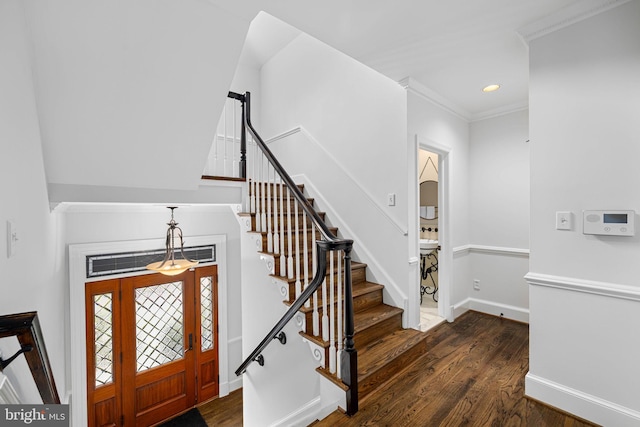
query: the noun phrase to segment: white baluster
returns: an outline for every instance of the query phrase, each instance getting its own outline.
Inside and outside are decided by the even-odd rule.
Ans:
[[[294,206],[295,228],[295,275],[296,279],[295,284],[296,294],[296,298],[300,297],[301,291],[301,282],[300,259],[300,232],[298,203],[296,199]]]
[[[267,191],[266,195],[267,199],[267,250],[269,253],[273,253],[273,240],[272,217],[272,208],[271,187],[272,187],[270,175],[270,164],[268,161],[267,164],[266,183]]]
[[[318,304],[318,295],[319,291],[317,289],[313,296],[313,312],[312,316],[313,330],[313,336],[319,336],[320,334]],[[316,228],[314,224],[312,227],[312,274],[314,278],[317,270],[317,261],[316,238]]]
[[[239,164],[236,158],[236,153],[240,150],[236,150],[237,136],[236,129],[237,131],[237,115],[236,115],[238,104],[237,102],[234,102],[233,115],[233,130],[232,153],[232,177],[239,177]]]
[[[303,211],[303,256],[304,264],[303,268],[304,280],[304,289],[308,288],[309,282],[309,264],[308,241],[307,216],[306,212]],[[310,308],[311,306],[311,301],[307,300],[305,303],[305,307]]]
[[[292,228],[291,205],[291,190],[287,187],[287,213],[288,225],[287,229],[288,231],[287,235],[288,241],[288,256],[287,273],[287,277],[290,279],[294,278],[293,264],[292,247],[293,236],[292,233]]]
[[[326,275],[322,284],[322,313],[323,311],[322,320],[322,337],[323,341],[329,341],[329,323],[327,301],[327,284],[328,286]]]
[[[283,180],[280,177],[280,196],[279,200],[280,204],[280,250],[281,248],[280,257],[280,266],[281,276],[286,276],[286,267],[285,244],[285,224],[284,201],[284,189],[285,189]]]
[[[260,189],[261,205],[261,227],[260,231],[266,232],[267,230],[266,217],[267,219],[266,206],[266,189],[264,169],[264,165],[265,159],[263,155],[261,159],[260,172],[260,183],[261,191]]]
[[[335,328],[335,295],[334,297],[335,289],[334,266],[334,255],[332,250],[330,253],[330,284],[329,288],[330,296],[329,306],[330,310],[329,320],[330,324],[330,334],[329,340],[330,344],[329,349],[329,367],[330,373],[335,374],[336,372],[336,365]]]
[[[228,102],[228,98],[223,110],[223,120],[224,122],[223,127],[224,131],[223,150],[223,176],[227,176],[227,138],[228,140],[227,133],[227,111],[229,103]]]
[[[274,229],[273,238],[273,245],[274,249],[273,251],[276,255],[280,254],[280,239],[279,235],[278,214],[278,196],[277,198],[278,190],[278,184],[277,180],[278,176],[274,168],[273,193],[273,231]],[[274,256],[274,263],[276,259]]]
[[[343,284],[342,275],[342,260],[341,251],[336,251],[337,273],[337,287],[336,291],[337,297],[337,355],[337,374],[338,378],[341,378],[341,355],[343,347],[343,307],[342,305],[343,301],[342,282]]]

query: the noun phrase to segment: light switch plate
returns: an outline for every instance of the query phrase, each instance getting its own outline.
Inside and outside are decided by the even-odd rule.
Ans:
[[[565,211],[557,211],[556,214],[556,230],[572,230],[572,213]]]
[[[16,252],[16,247],[18,239],[17,231],[14,222],[8,219],[7,224],[7,258],[12,257]]]
[[[394,193],[388,193],[388,206],[395,206],[396,202],[396,194]]]

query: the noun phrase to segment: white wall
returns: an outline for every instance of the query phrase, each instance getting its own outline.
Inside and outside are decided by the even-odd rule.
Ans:
[[[263,99],[261,104],[265,138],[303,127],[306,137],[288,141],[280,140],[270,145],[290,175],[304,174],[317,193],[310,192],[311,196],[325,199],[327,204],[324,208],[337,214],[327,219],[340,228],[341,235],[354,240],[354,258],[371,264],[368,277],[385,285],[386,296],[402,307],[406,296],[406,268],[408,256],[406,250],[407,210],[406,202],[408,191],[404,174],[406,166],[406,94],[398,84],[345,55],[303,33],[263,66],[261,84]],[[396,194],[396,206],[388,206],[387,196],[390,192]]]
[[[64,253],[60,238],[64,231],[63,223],[58,216],[49,212],[38,119],[31,75],[29,40],[26,27],[23,2],[18,0],[0,1],[0,100],[0,148],[0,270],[2,277],[0,304],[0,315],[32,311],[38,312],[59,395],[63,401],[66,397],[67,381],[65,373],[65,330],[66,297]],[[30,403],[42,402],[24,358],[20,357],[3,372],[11,379],[24,401]],[[13,220],[18,232],[17,253],[8,259],[6,245],[7,239],[6,220]],[[0,339],[0,349],[5,359],[12,355],[18,348],[17,339]]]
[[[88,2],[81,0],[60,0],[53,2],[25,1],[35,60],[34,75],[48,182],[58,184],[191,190],[197,187],[222,109],[249,24],[206,1],[159,2],[153,0]],[[177,163],[172,156],[177,147],[185,154]]]
[[[640,401],[638,397],[640,346],[637,329],[640,319],[640,288],[638,281],[640,270],[640,232],[634,237],[604,237],[583,235],[581,213],[585,209],[640,209],[637,194],[640,177],[639,159],[640,108],[640,1],[629,1],[613,9],[531,41],[530,46],[531,225],[530,300],[531,319],[530,364],[526,390],[528,395],[600,424],[621,426],[640,424]],[[555,231],[555,211],[571,211],[574,216],[574,225],[571,231]]]
[[[471,308],[521,321],[528,321],[528,288],[524,277],[529,270],[528,262],[529,244],[529,170],[528,112],[525,110],[470,123],[469,205],[471,281],[468,285]],[[472,289],[473,280],[479,280],[480,290]]]
[[[469,151],[469,125],[466,120],[437,105],[423,94],[422,88],[410,83],[408,89],[408,146],[415,146],[415,140],[425,149],[424,144],[446,148],[450,168],[449,177],[449,214],[450,222],[449,227],[450,235],[445,237],[441,226],[438,238],[447,238],[449,247],[443,246],[440,256],[440,267],[443,261],[449,262],[448,272],[452,275],[448,279],[442,267],[439,271],[439,281],[449,281],[450,287],[448,302],[441,298],[442,304],[446,304],[444,316],[453,321],[452,307],[465,303],[469,295],[469,267],[468,253],[461,249],[469,244],[469,170],[470,166]],[[412,265],[409,270],[408,281],[416,284],[413,300],[419,301],[418,277],[419,271],[418,265]],[[411,257],[419,257],[417,239],[417,234],[414,238]],[[405,175],[406,185],[417,185],[417,177]],[[415,208],[413,224],[418,232],[417,199],[413,204]],[[444,210],[439,206],[440,218],[444,216]],[[417,154],[412,164],[417,165]]]

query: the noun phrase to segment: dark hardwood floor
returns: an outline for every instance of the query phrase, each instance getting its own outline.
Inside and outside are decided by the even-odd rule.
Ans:
[[[454,426],[588,427],[593,425],[524,397],[524,377],[528,370],[528,325],[476,312],[467,312],[453,323],[444,323],[428,332],[428,352],[413,362],[395,379],[360,402],[360,411],[352,417],[336,412],[323,420],[313,423],[313,427],[328,426],[409,426],[413,427]],[[199,407],[209,426],[242,426],[242,408],[241,391],[236,391],[227,397]]]
[[[201,414],[209,427],[239,427],[243,425],[243,409],[242,388],[232,392],[227,396],[207,402],[198,407]]]

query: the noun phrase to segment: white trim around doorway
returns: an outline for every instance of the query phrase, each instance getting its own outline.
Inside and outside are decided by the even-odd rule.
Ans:
[[[422,149],[438,154],[438,177],[439,183],[438,190],[439,210],[438,239],[441,250],[439,255],[438,268],[439,293],[438,314],[451,323],[454,319],[454,311],[450,304],[451,298],[451,283],[453,259],[453,251],[450,238],[450,186],[452,149],[449,147],[435,141],[417,135],[409,141],[408,157],[409,161],[409,190],[408,194],[409,230],[408,236],[409,244],[410,264],[417,265],[411,279],[418,285],[420,272],[416,262],[411,262],[420,259],[419,244],[419,201],[418,168],[418,150]],[[415,294],[409,298],[419,302],[419,289],[417,285]],[[419,318],[419,305],[416,303],[415,313]]]
[[[71,415],[72,425],[85,425],[87,418],[86,350],[85,303],[85,283],[96,281],[105,280],[105,277],[86,279],[86,257],[90,255],[159,249],[164,249],[165,239],[149,239],[143,240],[93,243],[69,245],[70,299],[70,317],[69,338],[71,366],[71,394],[73,401],[71,407]],[[218,315],[219,333],[218,337],[219,377],[219,396],[227,396],[230,391],[228,370],[228,318],[227,307],[228,293],[227,288],[226,235],[207,235],[203,236],[188,236],[189,245],[216,245],[216,261],[205,265],[218,265]],[[119,278],[154,273],[136,272],[136,273],[114,275],[107,278]]]

